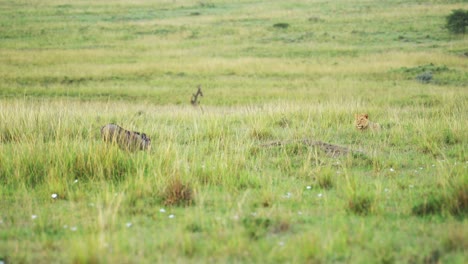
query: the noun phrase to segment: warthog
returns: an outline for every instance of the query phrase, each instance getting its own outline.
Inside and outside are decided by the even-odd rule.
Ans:
[[[132,151],[137,150],[149,150],[151,146],[151,142],[150,138],[148,138],[146,134],[138,132],[129,131],[117,125],[113,124],[107,124],[101,128],[101,136],[105,142],[117,143],[121,148]]]

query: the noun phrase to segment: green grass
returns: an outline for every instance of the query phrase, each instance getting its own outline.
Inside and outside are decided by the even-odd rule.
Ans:
[[[177,262],[266,263],[466,263],[468,186],[468,92],[467,36],[450,34],[444,27],[445,18],[453,9],[468,8],[462,1],[288,1],[124,1],[0,1],[0,208],[0,260],[9,263],[172,263]],[[102,141],[99,129],[110,122],[132,130],[146,132],[153,142],[149,152],[127,152]],[[350,154],[333,158],[320,148],[301,144],[301,139],[319,140],[353,150]],[[355,131],[354,113],[368,113],[372,121],[381,123],[382,130],[376,133]],[[192,107],[189,101],[198,84],[202,86],[201,107]],[[263,146],[272,141],[290,142],[283,146]],[[430,72],[432,79],[424,83],[418,76]]]

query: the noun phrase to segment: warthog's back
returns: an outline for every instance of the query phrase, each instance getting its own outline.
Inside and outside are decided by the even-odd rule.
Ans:
[[[118,144],[121,148],[129,150],[145,150],[149,149],[151,145],[151,141],[146,134],[127,130],[117,125],[113,124],[107,124],[101,128],[101,135],[104,141]]]

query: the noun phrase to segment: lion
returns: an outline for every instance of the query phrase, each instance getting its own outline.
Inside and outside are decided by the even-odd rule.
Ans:
[[[101,128],[101,136],[105,142],[117,143],[121,148],[132,151],[137,150],[149,150],[151,147],[151,140],[146,134],[138,132],[133,131],[129,131],[117,125],[113,124],[107,124]]]
[[[355,114],[355,125],[357,129],[362,130],[366,130],[370,128],[370,130],[375,131],[379,131],[381,127],[380,124],[369,121],[368,114],[364,113],[365,114]]]

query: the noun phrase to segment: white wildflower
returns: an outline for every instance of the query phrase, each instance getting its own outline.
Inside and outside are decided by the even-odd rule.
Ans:
[[[158,211],[161,213],[165,213],[167,211],[163,208],[162,208]]]
[[[127,222],[126,225],[127,228],[129,228],[133,225],[132,224],[131,222]]]
[[[53,193],[51,196],[52,199],[55,199],[59,196],[55,193]]]
[[[37,218],[37,215],[33,214],[31,217],[33,220]]]
[[[175,215],[174,214],[170,214],[168,217],[172,219],[173,218],[175,218]]]

